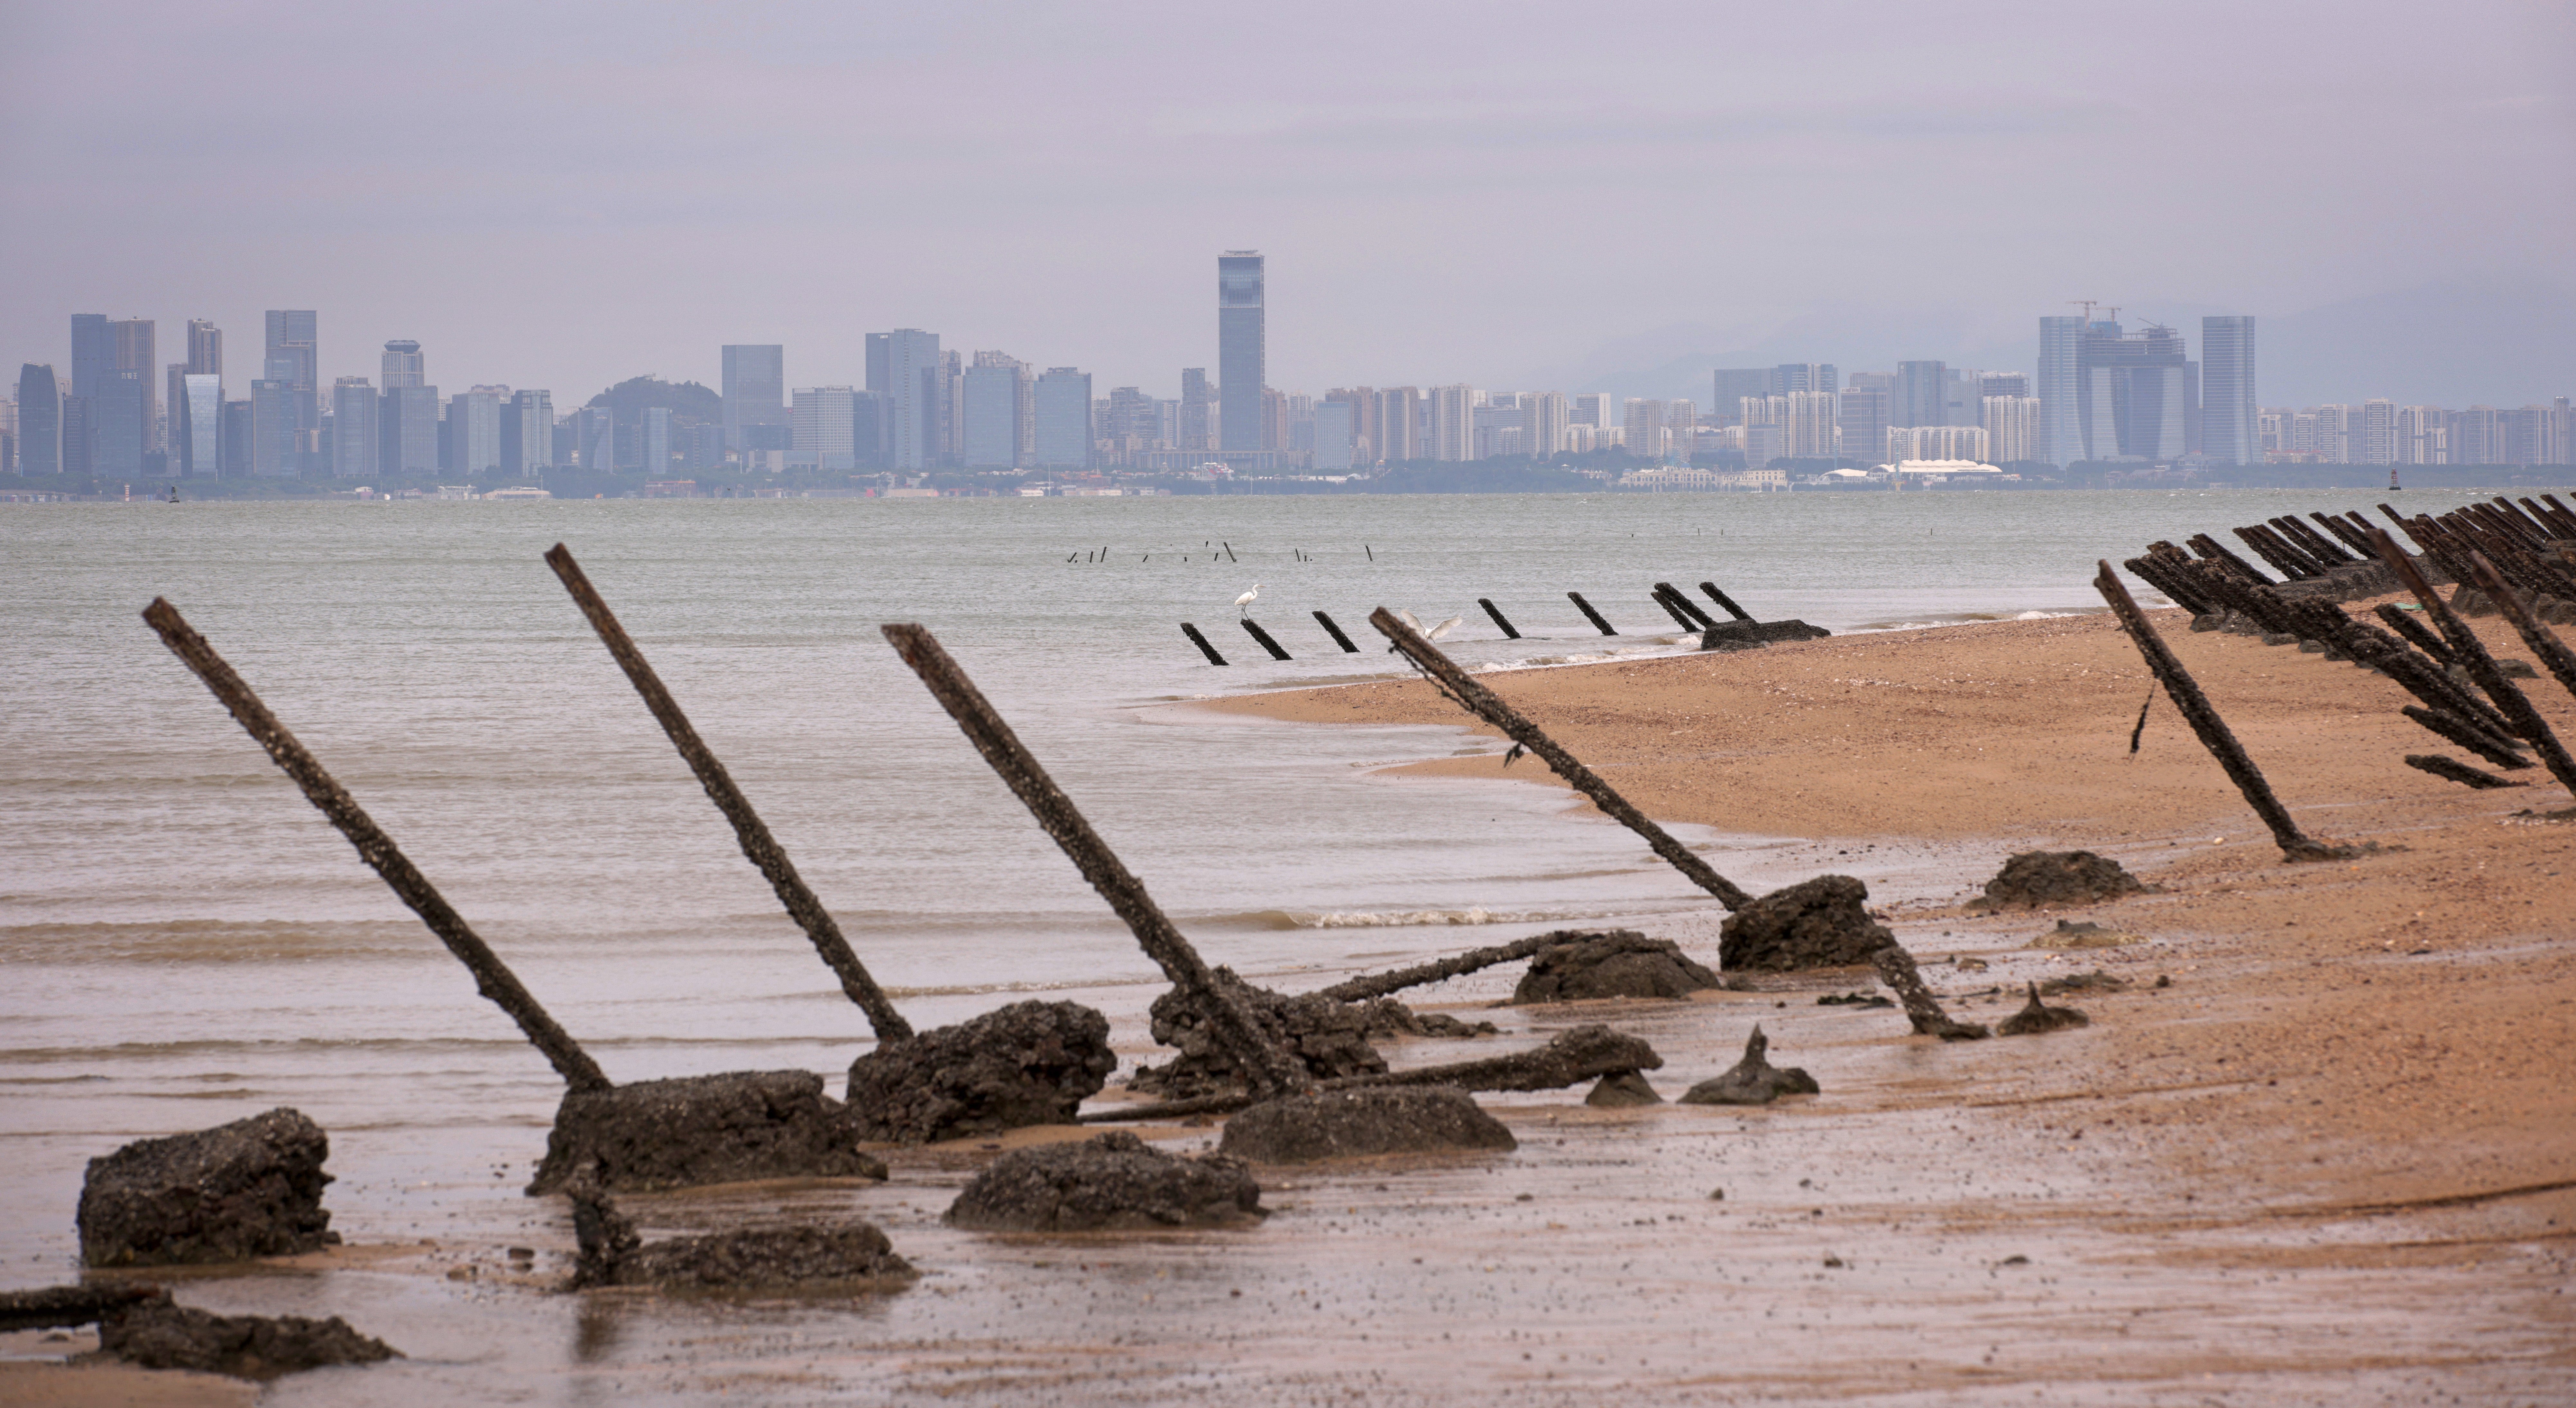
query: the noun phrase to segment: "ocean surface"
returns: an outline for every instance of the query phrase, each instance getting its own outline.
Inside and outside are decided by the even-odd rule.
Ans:
[[[42,505],[0,509],[0,1168],[0,1288],[57,1281],[74,1266],[73,1206],[84,1161],[124,1142],[296,1105],[332,1132],[336,1224],[354,1241],[416,1227],[454,1196],[522,1183],[560,1090],[546,1064],[137,617],[164,594],[203,632],[616,1079],[786,1066],[838,1076],[869,1035],[539,556],[567,542],[877,976],[920,1028],[957,1020],[1024,993],[1074,995],[1110,1011],[1122,1045],[1139,1048],[1156,971],[882,641],[880,622],[927,623],[1206,956],[1260,977],[1405,960],[1573,920],[1705,910],[1711,904],[1618,827],[1569,820],[1548,788],[1383,776],[1381,766],[1488,746],[1449,728],[1300,727],[1206,715],[1191,699],[1392,673],[1366,615],[1379,604],[1464,620],[1443,644],[1477,668],[1688,648],[1646,594],[1654,581],[1715,581],[1761,619],[1795,616],[1840,631],[2095,609],[2094,560],[2288,511],[2366,506],[2283,492],[2000,493],[821,501]],[[1766,840],[1688,832],[1753,889],[1800,877],[1764,860]],[[1235,623],[1234,598],[1258,583],[1254,613],[1297,658],[1270,662]],[[1580,590],[1625,632],[1607,640],[1578,616],[1564,593]],[[1234,663],[1214,669],[1179,634],[1194,620]],[[1328,610],[1362,648],[1344,655],[1308,614]],[[1506,641],[1475,604],[1490,596],[1528,637]]]

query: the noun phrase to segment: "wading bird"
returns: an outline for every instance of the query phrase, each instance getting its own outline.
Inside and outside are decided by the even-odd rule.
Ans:
[[[1242,613],[1248,614],[1247,607],[1256,600],[1262,584],[1256,583],[1251,589],[1237,597],[1233,603]]]

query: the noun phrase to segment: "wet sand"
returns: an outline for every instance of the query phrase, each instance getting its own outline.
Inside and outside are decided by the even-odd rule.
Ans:
[[[2127,641],[2098,616],[1850,637],[1748,653],[1485,676],[1650,813],[1743,837],[1708,850],[1719,870],[1758,890],[1828,869],[1862,875],[1953,1010],[1990,1022],[2018,1007],[2022,982],[2098,968],[2133,985],[2055,998],[2092,1014],[2083,1031],[1952,1046],[1909,1036],[1896,1013],[1816,1003],[1872,984],[1857,971],[1663,1001],[1497,1010],[1517,967],[1419,993],[1420,1005],[1497,1020],[1499,1038],[1391,1043],[1398,1065],[1497,1053],[1593,1020],[1638,1033],[1667,1058],[1651,1081],[1668,1098],[1733,1063],[1755,1021],[1825,1092],[1763,1108],[1587,1109],[1576,1091],[1485,1098],[1522,1140],[1515,1154],[1265,1172],[1269,1222],[1251,1231],[1079,1238],[979,1236],[941,1227],[937,1214],[997,1146],[1071,1131],[889,1153],[891,1181],[738,1186],[630,1199],[649,1236],[807,1216],[866,1215],[926,1274],[911,1291],[860,1301],[684,1301],[630,1293],[545,1294],[571,1250],[562,1201],[468,1188],[413,1225],[347,1226],[355,1247],[307,1265],[190,1278],[180,1297],[215,1310],[342,1315],[414,1357],[287,1380],[265,1402],[1331,1402],[2364,1403],[2568,1401],[2576,1375],[2576,1082],[2565,1055],[2576,1032],[2576,825],[2516,814],[2569,806],[2554,783],[2480,794],[2402,767],[2402,752],[2449,751],[2396,714],[2400,691],[2349,666],[2232,636],[2183,634],[2177,612],[2156,619],[2309,830],[2384,848],[2352,863],[2287,867],[2168,704],[2158,701],[2136,759],[2125,752],[2146,677]],[[2076,914],[2137,941],[2088,950],[2034,946],[2061,914],[1968,915],[1956,906],[2015,849],[2102,849],[2163,889]],[[1464,722],[1423,685],[1258,695],[1208,707],[1298,721]],[[1295,971],[1248,975],[1294,989],[1492,939],[1435,929],[1338,933]],[[1063,993],[1109,1012],[1124,1071],[1146,1054],[1144,985]],[[1410,775],[1547,777],[1474,742]],[[1639,922],[1713,960],[1720,911]],[[0,1366],[0,1400],[26,1399],[53,1369]],[[2531,694],[2555,725],[2576,734],[2566,692],[2542,679]],[[1211,1145],[1214,1128],[1140,1130],[1173,1148]],[[167,1402],[240,1402],[220,1383]]]

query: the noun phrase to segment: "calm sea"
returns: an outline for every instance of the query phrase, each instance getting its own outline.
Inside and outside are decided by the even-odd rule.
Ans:
[[[1503,783],[1391,780],[1372,768],[1476,745],[1446,728],[1305,728],[1197,715],[1191,698],[1388,673],[1365,616],[1378,604],[1467,619],[1445,644],[1477,666],[1679,649],[1649,584],[1713,580],[1763,619],[1793,615],[1838,630],[2096,608],[2091,567],[2150,541],[2330,504],[2273,492],[2179,495],[2081,493],[37,506],[0,510],[0,718],[0,1287],[64,1275],[81,1164],[125,1141],[298,1105],[333,1132],[337,1220],[353,1239],[430,1214],[446,1190],[521,1181],[559,1091],[546,1065],[136,617],[160,593],[188,615],[617,1079],[797,1065],[837,1077],[868,1034],[539,557],[568,542],[878,976],[920,1027],[959,1019],[1026,991],[1099,1002],[1137,1045],[1155,971],[883,643],[879,622],[926,622],[1210,959],[1267,976],[1370,954],[1391,961],[1573,920],[1707,905],[1620,829],[1564,820],[1555,793]],[[1234,622],[1233,598],[1259,583],[1255,613],[1297,658],[1271,663]],[[1628,634],[1607,641],[1578,617],[1564,593],[1579,589]],[[1195,620],[1235,663],[1209,667],[1176,629]],[[1788,881],[1751,854],[1721,867],[1755,888]],[[1329,610],[1363,648],[1344,656],[1308,615]],[[1529,638],[1506,642],[1474,603],[1490,596]]]

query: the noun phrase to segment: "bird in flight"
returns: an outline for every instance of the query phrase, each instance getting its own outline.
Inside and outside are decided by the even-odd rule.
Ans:
[[[1409,626],[1429,640],[1437,641],[1462,623],[1464,617],[1452,616],[1434,626],[1427,627],[1408,609],[1399,608],[1396,614]]]
[[[1248,614],[1248,606],[1257,599],[1261,584],[1256,583],[1252,588],[1236,598],[1233,603],[1240,611]]]

